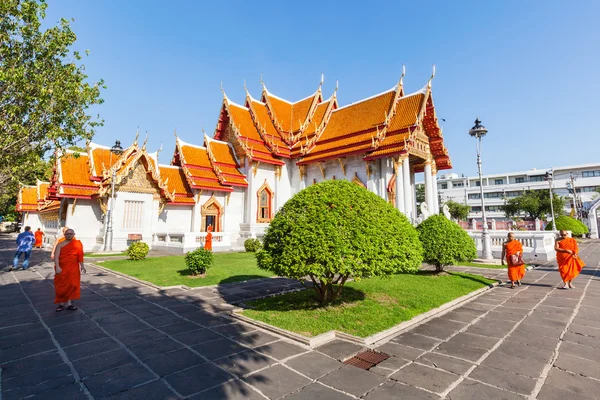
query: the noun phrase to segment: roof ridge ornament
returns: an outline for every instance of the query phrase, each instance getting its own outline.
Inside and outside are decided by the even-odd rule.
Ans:
[[[139,131],[139,126],[138,126],[136,131],[136,135],[133,143],[133,146],[137,146],[138,145]]]
[[[405,65],[403,63],[402,65],[402,71],[401,76],[398,83],[398,89],[404,88],[403,87],[403,78],[405,77],[406,73]]]
[[[146,130],[146,136],[141,150],[144,151],[146,151],[146,147],[148,139],[148,133]]]
[[[324,75],[325,74],[321,73],[321,78],[319,86],[320,89],[323,84],[324,82]]]
[[[431,85],[432,81],[435,76],[436,70],[435,64],[432,64],[432,74],[430,78],[429,79],[427,86],[428,89],[431,89]]]

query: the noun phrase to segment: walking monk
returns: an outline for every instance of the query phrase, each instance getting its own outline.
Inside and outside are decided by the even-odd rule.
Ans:
[[[77,306],[71,302],[80,298],[80,282],[81,274],[86,272],[83,262],[83,247],[81,242],[74,238],[75,232],[71,229],[67,229],[64,233],[65,239],[57,244],[55,251],[55,275],[54,279],[55,293],[55,299],[54,303],[60,303],[56,310],[57,312],[62,311],[66,308],[72,311],[77,310]]]
[[[563,281],[563,289],[574,288],[572,281],[579,273],[585,265],[578,255],[578,245],[576,239],[570,238],[565,230],[560,230],[560,236],[561,238],[556,241],[555,246],[557,261],[560,274]]]
[[[36,232],[34,233],[35,239],[35,247],[38,248],[42,248],[43,243],[42,242],[44,234],[43,230],[42,232],[41,229],[42,228],[38,228]]]
[[[519,286],[521,286],[521,280],[525,274],[525,264],[521,262],[515,262],[515,259],[521,261],[523,252],[522,244],[514,238],[514,233],[508,233],[507,241],[504,243],[502,253],[502,265],[505,265],[505,259],[508,264],[508,277],[511,282],[511,289],[515,287],[515,283]]]

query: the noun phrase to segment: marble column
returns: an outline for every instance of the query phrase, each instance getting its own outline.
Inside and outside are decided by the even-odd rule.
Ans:
[[[197,194],[196,194],[195,198],[197,198],[197,202],[194,205],[192,211],[191,232],[200,232],[201,230],[201,196]]]
[[[414,196],[411,189],[411,181],[410,166],[408,156],[403,160],[402,167],[402,172],[404,191],[404,204],[405,212],[409,220],[413,221],[415,217],[413,207],[413,198]]]
[[[433,190],[433,194],[434,210],[432,210],[432,214],[439,214],[440,212],[440,208],[438,192],[438,186],[437,182],[436,177],[434,174],[432,177]]]
[[[249,224],[257,221],[252,219],[252,196],[255,196],[253,186],[254,177],[252,165],[252,161],[247,157],[245,159],[245,168],[246,178],[248,185],[246,190],[244,216],[244,222]]]
[[[431,164],[430,162],[426,162],[424,168],[425,195],[426,203],[429,210],[430,214],[433,214],[435,207],[433,197],[432,171]]]
[[[405,209],[405,197],[403,177],[403,165],[399,162],[395,164],[396,175],[395,188],[395,198],[396,208],[401,212],[406,214]]]

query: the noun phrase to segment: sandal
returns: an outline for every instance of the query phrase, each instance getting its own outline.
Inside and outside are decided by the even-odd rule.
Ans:
[[[76,305],[72,304],[68,306],[67,309],[67,310],[74,311],[78,309],[78,307]]]
[[[65,308],[62,304],[60,305],[56,308],[56,312],[60,312],[64,310]]]

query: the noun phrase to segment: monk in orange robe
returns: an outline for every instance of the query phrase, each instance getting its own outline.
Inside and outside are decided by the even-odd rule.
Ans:
[[[570,238],[565,230],[560,230],[560,236],[561,238],[556,241],[555,246],[558,267],[563,283],[563,289],[574,288],[572,281],[580,272],[585,265],[578,255],[578,245],[576,239]]]
[[[54,303],[60,303],[56,310],[58,312],[67,309],[73,311],[78,309],[72,301],[80,298],[80,282],[81,274],[86,272],[83,262],[83,247],[81,242],[74,238],[75,232],[71,229],[67,229],[64,234],[65,236],[63,241],[57,244],[55,252],[55,275],[54,279],[55,293],[55,299]]]
[[[517,265],[513,264],[512,257],[514,255],[523,255],[523,249],[522,245],[519,241],[515,239],[514,234],[512,232],[508,234],[507,241],[504,243],[502,253],[502,265],[505,265],[505,259],[508,264],[508,277],[511,282],[511,288],[515,288],[515,283],[519,286],[521,286],[521,281],[525,274],[525,264],[521,264]]]
[[[212,229],[213,231],[212,225],[209,225],[207,229],[207,235],[205,239],[204,249],[207,250],[212,251]]]
[[[40,228],[39,227],[35,233],[34,232],[35,240],[35,247],[37,248],[41,248],[43,244],[42,242],[43,240],[44,232],[40,230],[42,229]]]
[[[66,227],[61,228],[61,232],[60,233],[56,238],[55,242],[53,246],[50,257],[54,260],[55,256],[55,252],[57,247],[59,243],[63,242],[65,239],[64,233],[70,228]]]

